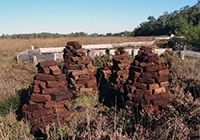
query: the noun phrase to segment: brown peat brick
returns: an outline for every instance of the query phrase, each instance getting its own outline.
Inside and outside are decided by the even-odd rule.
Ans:
[[[39,87],[42,89],[46,89],[47,87],[46,86],[46,82],[40,82]]]
[[[87,84],[89,79],[82,78],[78,78],[76,81],[76,84],[85,84],[83,85]]]
[[[153,92],[155,94],[159,94],[163,92],[166,92],[166,88],[164,87],[159,87],[161,88],[154,89]]]
[[[131,93],[135,93],[134,92],[136,89],[136,87],[134,86],[130,86],[129,88],[129,92]]]
[[[67,86],[66,83],[66,81],[48,81],[46,82],[47,84],[48,89],[50,87],[58,87]]]
[[[67,67],[68,69],[73,70],[82,70],[86,68],[85,65],[81,64],[73,64],[75,65],[69,64]]]
[[[153,66],[155,64],[152,62],[148,62],[150,63],[145,62],[141,62],[139,65],[142,67]]]
[[[86,56],[86,50],[83,48],[76,50],[76,52],[81,56]]]
[[[147,85],[143,83],[134,83],[133,86],[135,86],[137,88],[146,90],[147,89]]]
[[[42,68],[43,75],[44,74],[50,74],[50,69],[47,67],[46,67]]]
[[[35,86],[34,84],[33,89],[33,93],[39,93],[41,89],[40,90],[39,86]]]
[[[23,118],[24,116],[25,120],[29,120],[32,119],[32,112],[27,111],[23,110],[22,109]]]
[[[35,110],[38,110],[43,108],[43,104],[41,103],[36,103],[34,104],[29,104],[27,111],[32,112]]]
[[[140,62],[143,62],[147,60],[149,58],[147,56],[141,55],[136,55],[135,57],[135,61],[136,60]]]
[[[73,95],[72,94],[70,91],[66,91],[68,92],[64,92],[59,94],[51,94],[52,100],[56,101],[69,100],[70,101]]]
[[[97,82],[95,77],[92,79],[88,80],[87,84],[86,82],[87,87],[90,87],[97,86]]]
[[[25,103],[22,107],[22,113],[24,111],[28,111],[28,105],[26,104]]]
[[[150,94],[144,94],[144,99],[149,101],[153,99],[153,96]]]
[[[95,70],[95,66],[92,65],[92,63],[89,63],[87,66],[88,69],[92,71],[94,71]]]
[[[135,94],[134,99],[133,98],[134,102],[138,103],[142,103],[143,95],[144,94]]]
[[[51,100],[51,96],[49,95],[35,94],[33,93],[30,98],[31,101],[38,102],[47,102]]]
[[[133,73],[134,77],[139,78],[141,74],[142,73],[138,72],[134,71]]]
[[[151,96],[152,92],[153,91],[149,90],[137,89],[136,89],[135,93],[138,94],[150,94]]]
[[[74,84],[75,90],[76,91],[80,91],[80,88],[85,88],[85,85],[83,84]]]
[[[51,71],[51,72],[53,75],[57,75],[61,74],[61,72],[60,68],[56,65],[54,66],[49,67]]]
[[[142,77],[144,78],[139,78],[139,82],[147,84],[151,84],[155,83],[155,80],[152,78],[146,78]]]
[[[120,54],[122,55],[117,55],[113,56],[113,59],[117,61],[119,61],[127,58],[127,54]]]
[[[168,101],[166,100],[161,99],[159,100],[153,100],[153,105],[155,106],[159,106],[166,107],[168,105]]]
[[[55,78],[56,81],[66,81],[66,74],[58,74],[60,75],[56,75]]]
[[[169,75],[169,70],[167,69],[162,69],[164,70],[159,70],[158,73],[159,76],[164,76]]]
[[[148,84],[148,89],[151,90],[159,88],[159,85],[156,83],[152,84]]]
[[[54,87],[52,88],[47,88],[42,90],[42,94],[48,95],[49,94],[54,94],[58,93],[63,92],[68,88],[66,87]]]
[[[81,94],[85,93],[89,94],[93,94],[94,92],[93,88],[80,88],[80,92]]]
[[[127,70],[120,70],[118,71],[117,72],[118,77],[119,76],[124,76],[122,75],[126,74],[130,72]]]
[[[146,46],[142,46],[141,45],[140,50],[149,51],[147,52],[152,52],[153,48],[151,47]]]
[[[142,55],[144,52],[144,50],[139,50],[138,53],[138,55]]]
[[[49,109],[40,109],[38,110],[34,110],[32,114],[34,118],[38,118],[51,114],[53,114],[53,111]]]
[[[149,78],[153,77],[157,77],[157,72],[144,72],[143,74],[142,72],[142,77],[146,77]]]
[[[146,60],[149,62],[156,62],[160,59],[159,58],[157,54],[155,54],[151,56]]]
[[[134,61],[132,65],[138,66],[140,63],[139,61],[135,60]]]
[[[55,66],[57,64],[56,61],[52,60],[45,60],[47,61],[43,61],[39,63],[39,66],[42,68],[46,67]]]
[[[162,98],[161,94],[156,94],[152,95],[152,100],[161,100]]]
[[[142,108],[148,112],[152,111],[153,109],[152,105],[146,104],[142,104]]]
[[[168,81],[168,76],[159,76],[156,78],[156,82],[159,83],[163,82]]]
[[[168,87],[169,86],[169,82],[168,81],[164,81],[166,82],[162,82],[158,84],[162,87]]]
[[[143,68],[138,66],[133,66],[132,69],[134,71],[142,73],[143,72]]]
[[[48,81],[55,81],[56,80],[55,76],[51,75],[43,74],[40,73],[38,74],[34,77],[35,80]]]
[[[155,66],[151,66],[145,67],[145,71],[148,72],[155,72],[159,70],[160,68],[160,66],[158,65],[153,65]]]
[[[88,70],[86,69],[82,70],[72,70],[71,72],[72,76],[75,76],[73,77],[81,75],[88,74]]]
[[[69,41],[71,42],[67,42],[68,47],[69,46],[73,46],[72,47],[77,50],[82,48],[82,46],[78,43],[80,42],[73,41]]]
[[[162,97],[162,99],[170,101],[170,96],[168,92],[162,92],[160,93]]]
[[[77,62],[80,58],[76,56],[75,57],[71,57],[71,61],[73,62]]]
[[[129,94],[128,92],[127,97],[129,97],[129,101],[130,99],[131,101],[134,96],[134,94],[130,93]]]

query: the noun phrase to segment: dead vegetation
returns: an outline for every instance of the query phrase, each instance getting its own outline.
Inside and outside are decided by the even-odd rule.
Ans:
[[[78,113],[75,118],[66,125],[58,125],[52,124],[47,127],[43,135],[34,135],[38,138],[41,137],[54,140],[59,139],[128,139],[174,139],[191,139],[196,140],[200,138],[200,101],[199,97],[200,91],[200,77],[199,73],[200,65],[200,59],[187,58],[183,61],[171,52],[169,52],[160,57],[170,65],[170,93],[173,103],[166,109],[162,111],[161,115],[149,114],[142,110],[138,115],[136,115],[126,109],[119,110],[114,107],[108,108],[98,103],[98,95],[84,95],[71,102],[69,105],[74,107]],[[36,73],[36,69],[34,65],[30,63],[24,63],[16,64],[15,57],[15,52],[29,48],[30,45],[34,45],[31,40],[23,40],[19,43],[22,40],[0,40],[1,44],[0,49],[2,53],[0,55],[0,69],[1,67],[0,76],[0,98],[1,96],[0,105],[1,114],[0,119],[0,137],[4,139],[33,139],[33,135],[30,132],[30,127],[21,121],[18,121],[15,112],[23,101],[18,95],[22,95],[27,92],[28,87],[32,81],[33,77]],[[68,40],[64,39],[62,41],[48,39],[49,44],[43,40],[35,40],[36,47],[37,46],[64,46]],[[79,37],[72,40],[80,40],[80,44],[89,44],[97,42],[108,43],[112,42],[113,38],[108,38],[102,42],[101,37],[99,42],[95,38],[86,40],[81,40]],[[122,38],[115,38],[116,42]],[[136,117],[139,120],[136,122]],[[131,38],[127,38],[128,41]],[[53,45],[50,42],[55,43]],[[3,46],[2,42],[5,43]],[[126,39],[122,41],[125,42]]]

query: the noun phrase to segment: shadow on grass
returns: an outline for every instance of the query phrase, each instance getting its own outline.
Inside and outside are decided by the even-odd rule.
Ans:
[[[16,95],[12,95],[8,97],[4,97],[4,99],[1,99],[0,104],[0,116],[5,116],[11,112],[17,110],[17,109],[19,105],[20,100],[19,102],[19,96],[15,94]]]
[[[192,95],[194,98],[195,99],[196,99],[200,97],[200,80],[189,79],[184,81],[186,83],[186,87],[184,89],[185,92],[189,91]]]
[[[22,108],[24,104],[28,104],[29,96],[30,92],[30,88],[24,88],[20,90],[17,92],[17,94],[19,98],[19,102],[18,107],[15,113],[16,113],[17,117],[16,119],[19,121],[21,121],[23,117],[22,110]],[[34,137],[36,140],[45,140],[47,137],[46,133],[45,135],[41,130],[35,131],[37,132],[32,132],[32,129],[30,132]]]
[[[22,107],[24,104],[28,104],[28,100],[29,94],[30,89],[28,88],[22,88],[24,89],[20,89],[17,93],[19,97],[19,103],[18,108],[15,113],[16,113],[17,117],[17,120],[20,121],[21,121],[23,117],[22,112]]]
[[[127,94],[128,92],[126,87],[124,85],[123,87],[124,91],[123,93],[113,88],[110,87],[112,87],[109,82],[108,83],[106,79],[104,79],[104,75],[101,71],[101,69],[99,69],[97,70],[96,79],[98,84],[99,98],[99,102],[108,107],[112,107],[115,106],[120,109],[120,108],[124,108],[125,107],[125,103],[127,99]]]

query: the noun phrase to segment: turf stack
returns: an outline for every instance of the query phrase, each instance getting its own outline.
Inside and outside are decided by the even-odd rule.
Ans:
[[[109,106],[116,105],[119,107],[123,107],[125,105],[124,101],[126,100],[125,88],[124,87],[127,79],[129,75],[129,68],[130,66],[128,62],[127,55],[123,48],[118,48],[113,57],[112,64],[113,65],[109,65],[108,63],[103,67],[102,68],[98,74],[101,78],[97,78],[100,80],[98,80],[100,84],[99,90],[100,92],[100,97],[102,98],[102,102],[107,105]]]
[[[143,109],[147,111],[154,111],[159,114],[159,109],[165,107],[169,104],[170,100],[169,93],[167,92],[169,84],[168,79],[169,72],[168,67],[165,63],[161,62],[159,59],[158,55],[152,52],[152,48],[148,47],[141,47],[130,68],[130,70],[129,77],[127,81],[128,87],[128,96],[129,100],[126,103],[128,108],[138,108]]]
[[[84,93],[92,94],[97,91],[97,85],[95,76],[95,67],[93,66],[91,57],[86,55],[86,53],[84,49],[82,49],[82,46],[77,42],[72,42],[67,42],[67,45],[64,50],[64,56],[63,54],[64,60],[64,67],[63,72],[66,74],[69,88],[73,90],[72,91],[75,97],[83,94]]]
[[[22,110],[25,120],[29,122],[32,127],[33,132],[39,130],[37,129],[43,128],[50,124],[51,123],[66,123],[73,115],[74,114],[73,109],[65,107],[65,103],[66,101],[70,101],[72,97],[72,93],[67,89],[66,75],[61,73],[61,71],[57,65],[56,66],[56,61],[51,60],[47,60],[47,61],[40,62],[38,65],[38,74],[34,76],[34,82],[32,85],[31,95],[30,95],[28,104],[24,104]]]

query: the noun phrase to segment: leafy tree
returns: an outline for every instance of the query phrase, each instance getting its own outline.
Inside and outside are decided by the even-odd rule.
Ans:
[[[142,22],[138,27],[134,29],[133,34],[135,36],[140,36],[159,35],[167,35],[174,34],[178,36],[184,36],[183,41],[192,47],[191,48],[191,49],[196,50],[200,50],[199,48],[200,32],[199,26],[200,22],[200,0],[198,0],[197,4],[193,6],[188,6],[188,5],[182,8],[171,13],[164,12],[163,15],[159,16],[157,20],[152,16],[148,16],[148,21]]]

